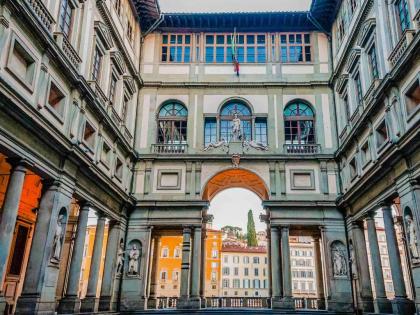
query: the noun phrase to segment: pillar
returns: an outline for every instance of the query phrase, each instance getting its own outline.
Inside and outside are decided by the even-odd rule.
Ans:
[[[324,284],[323,277],[322,260],[322,256],[320,240],[320,236],[317,235],[313,237],[314,241],[314,260],[315,264],[316,282],[318,299],[317,300],[318,305],[318,309],[323,310],[325,309],[325,299]]]
[[[25,165],[23,161],[19,161],[16,163],[12,163],[11,172],[4,200],[2,212],[0,214],[0,314],[3,314],[6,304],[4,297],[4,292],[2,292],[3,282],[6,275],[9,255],[18,213],[21,196],[23,188],[26,171]]]
[[[70,266],[69,276],[67,284],[67,288],[65,292],[65,296],[60,300],[58,311],[60,313],[78,313],[80,308],[80,300],[78,295],[81,270],[82,265],[85,241],[88,219],[89,210],[90,204],[86,202],[80,209],[78,218],[76,235],[73,247]]]
[[[98,308],[97,287],[98,283],[102,252],[104,235],[105,223],[106,218],[103,213],[98,211],[97,214],[98,218],[97,223],[95,234],[94,244],[92,256],[89,273],[88,284],[86,296],[82,301],[80,312],[96,312]]]
[[[386,295],[381,258],[377,234],[374,217],[376,212],[371,212],[366,218],[368,237],[370,253],[371,262],[376,295],[374,302],[375,307],[375,311],[379,313],[392,313],[392,306]]]
[[[281,308],[281,290],[282,284],[281,277],[282,271],[281,273],[280,256],[280,251],[279,232],[277,227],[270,227],[270,237],[271,263],[270,261],[271,267],[271,288],[272,296],[271,294],[272,302],[272,308]]]
[[[200,285],[201,263],[201,257],[202,227],[194,227],[193,249],[192,254],[191,277],[191,290],[190,303],[190,307],[195,309],[199,309],[201,305],[200,302]],[[205,270],[202,271],[205,272]]]
[[[392,213],[392,208],[388,205],[382,206],[383,216],[389,259],[391,269],[391,273],[394,287],[395,298],[392,300],[393,314],[410,314],[414,313],[414,305],[407,297],[403,275],[403,272],[401,264],[401,259],[398,246],[397,239],[395,232],[394,223]]]
[[[202,232],[201,249],[201,268],[202,272],[201,273],[201,277],[200,282],[201,280],[200,289],[201,308],[205,308],[206,306],[205,294],[206,290],[206,233],[205,230],[203,234]],[[221,256],[221,253],[220,252],[217,254]]]
[[[111,305],[114,279],[116,270],[117,256],[118,249],[120,245],[120,223],[114,220],[109,223],[109,228],[106,251],[103,276],[102,280],[100,296],[99,303],[99,311],[107,311],[111,310]]]
[[[61,254],[61,250],[66,228],[67,220],[69,214],[73,191],[74,184],[70,180],[63,176],[60,181],[43,181],[43,192],[40,203],[36,222],[33,237],[22,293],[17,302],[16,310],[16,314],[32,314],[36,313],[49,314],[54,314],[56,307],[56,290],[59,273]]]
[[[186,226],[183,230],[183,238],[182,259],[181,270],[180,293],[180,297],[177,304],[177,308],[183,309],[187,309],[190,307],[189,302],[190,273],[191,251],[191,228]]]
[[[283,226],[279,229],[281,229],[281,251],[282,269],[283,291],[283,295],[281,300],[282,308],[290,309],[294,309],[294,301],[292,293],[292,284],[291,269],[290,256],[289,233],[289,226]]]
[[[148,308],[152,309],[156,308],[157,302],[157,292],[159,280],[158,270],[159,258],[159,236],[155,235],[152,242],[153,250],[150,271],[150,283],[149,290],[148,303],[147,304]]]
[[[359,284],[359,288],[360,292],[358,292],[359,298],[359,308],[363,310],[363,312],[374,312],[373,301],[373,295],[372,291],[369,267],[364,230],[363,222],[354,222],[351,228],[353,236],[353,248],[355,255],[358,275],[357,280]]]

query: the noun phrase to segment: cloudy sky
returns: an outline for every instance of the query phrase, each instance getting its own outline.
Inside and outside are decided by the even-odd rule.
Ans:
[[[247,189],[237,188],[232,188],[224,190],[216,195],[211,201],[208,213],[214,215],[213,228],[218,229],[226,225],[240,226],[246,233],[247,215],[249,209],[253,210],[255,226],[257,231],[266,230],[266,224],[259,221],[259,216],[263,211],[261,199],[255,194]]]
[[[161,8],[162,12],[226,12],[249,11],[253,12],[274,11],[305,11],[309,9],[311,0],[233,0],[158,0]]]

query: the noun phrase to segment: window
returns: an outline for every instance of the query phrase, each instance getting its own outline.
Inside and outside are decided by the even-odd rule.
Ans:
[[[161,274],[161,280],[165,281],[166,279],[167,281],[167,272],[166,271],[162,271]]]
[[[357,105],[361,104],[363,97],[363,93],[361,81],[360,74],[361,73],[357,72],[354,77],[354,80],[356,92],[356,97]]]
[[[222,272],[223,275],[229,275],[230,273],[230,271],[229,267],[223,267]]]
[[[233,263],[234,263],[238,264],[239,262],[239,256],[234,256],[233,259]]]
[[[287,144],[315,144],[314,123],[314,113],[310,107],[306,104],[301,101],[296,101],[286,106],[284,111],[285,127],[285,140]]]
[[[228,103],[223,106],[220,112],[220,139],[223,139],[228,142],[231,140],[232,134],[232,120],[236,115],[241,121],[241,128],[243,140],[250,140],[252,137],[251,128],[252,130],[252,118],[250,109],[244,103],[233,101]]]
[[[25,84],[32,89],[34,82],[36,68],[36,64],[35,60],[29,53],[29,49],[25,48],[24,44],[19,41],[16,37],[14,37],[11,52],[9,56],[8,61],[7,68],[19,79]]]
[[[182,62],[189,63],[191,60],[191,50],[192,46],[191,39],[191,34],[162,34],[161,61],[164,62],[171,62],[184,63]]]
[[[212,271],[211,274],[211,281],[216,281],[217,279],[217,272],[216,271]]]
[[[244,268],[244,276],[248,276],[249,274],[249,268],[245,267],[247,268]]]
[[[413,113],[419,108],[420,102],[420,90],[419,81],[417,78],[414,84],[413,84],[405,94],[405,98],[407,114],[409,115]]]
[[[280,61],[283,63],[292,63],[307,62],[311,62],[311,47],[310,34],[308,33],[300,34],[302,33],[290,33],[286,34],[280,34]]]
[[[254,276],[259,276],[259,269],[258,268],[254,268]]]
[[[243,259],[243,263],[245,264],[249,264],[249,257],[248,256],[244,256]]]
[[[366,165],[371,159],[370,151],[369,148],[369,144],[367,140],[361,147],[361,157],[362,165]]]
[[[161,257],[166,258],[169,256],[169,249],[167,248],[163,248],[162,251],[162,253]]]
[[[100,77],[99,79],[101,67],[102,57],[102,53],[98,47],[96,46],[95,48],[93,61],[92,68],[92,80],[96,81],[100,79]]]
[[[410,28],[410,16],[409,11],[408,4],[407,0],[400,0],[396,2],[397,10],[397,14],[399,19],[400,29],[403,33],[406,29]]]
[[[378,79],[379,77],[378,65],[377,60],[376,49],[375,45],[372,45],[368,52],[368,57],[371,74],[372,79]]]
[[[211,254],[212,256],[212,258],[217,258],[218,256],[218,250],[212,250]]]
[[[351,116],[350,113],[350,108],[348,99],[348,95],[347,94],[342,98],[344,110],[345,111],[346,119],[347,123],[349,121]]]
[[[211,264],[211,268],[214,268],[212,269],[217,268],[218,264],[217,262],[212,262]]]
[[[71,29],[72,19],[72,9],[70,5],[70,0],[61,0],[60,12],[59,25],[61,32],[67,37],[69,37]]]
[[[267,145],[267,120],[268,119],[259,117],[255,119],[255,140],[257,143],[261,143],[265,145]]]
[[[105,163],[105,165],[109,166],[111,162],[111,149],[109,145],[104,141],[102,145],[101,160],[101,161]]]
[[[118,158],[116,159],[115,172],[115,176],[119,179],[121,180],[122,179],[123,171],[123,165],[122,161]]]
[[[233,279],[233,288],[240,288],[240,279]]]
[[[175,281],[175,282],[179,280],[179,272],[178,271],[174,271],[173,274],[173,281]]]
[[[109,92],[108,97],[111,105],[115,104],[115,100],[117,84],[118,80],[117,76],[113,73],[112,72],[110,81]]]
[[[130,101],[129,97],[126,95],[124,95],[121,111],[121,118],[123,123],[125,124],[127,123],[128,105]]]
[[[255,279],[253,280],[254,284],[254,288],[256,289],[259,289],[260,287],[260,280],[259,279]]]
[[[234,267],[234,274],[235,276],[239,275],[239,268],[238,267]]]
[[[260,260],[259,262],[259,257],[253,257],[253,263],[255,264],[259,264]]]
[[[54,82],[51,81],[50,86],[50,88],[48,98],[48,105],[61,117],[63,117],[64,113],[65,100],[65,96],[57,86]]]
[[[86,121],[83,135],[83,140],[86,145],[92,150],[93,150],[95,144],[96,136],[96,131],[92,124],[90,122]]]
[[[158,114],[158,143],[173,144],[177,144],[186,143],[187,131],[187,117],[188,113],[186,108],[182,104],[175,102],[170,102],[163,105]]]
[[[349,163],[350,173],[350,178],[352,179],[356,177],[357,175],[357,164],[356,159],[354,156]]]
[[[376,142],[377,148],[379,148],[385,144],[388,140],[388,133],[385,121],[384,119],[377,127],[375,130],[376,138]]]
[[[224,259],[224,263],[228,263],[228,262],[229,258],[228,260],[229,256],[224,256],[223,259]]]
[[[229,288],[229,279],[223,279],[222,284],[224,289],[225,288]]]
[[[127,21],[127,36],[128,38],[132,43],[133,39],[133,27],[130,21]]]
[[[118,15],[121,15],[121,0],[114,0],[114,7]]]
[[[235,39],[233,38],[233,34],[207,34],[205,37],[205,59],[206,63],[231,63],[233,60],[233,46],[232,42],[234,39],[236,50],[236,57],[240,63],[262,63],[266,62],[266,38],[264,34],[237,34]]]
[[[174,251],[174,257],[176,258],[180,257],[180,255],[181,251],[179,247],[176,247]]]
[[[206,118],[205,119],[204,138],[204,142],[205,146],[207,146],[211,143],[216,143],[217,141],[217,121],[215,117],[208,117]]]

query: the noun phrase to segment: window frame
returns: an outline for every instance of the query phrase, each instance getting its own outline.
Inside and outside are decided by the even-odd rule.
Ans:
[[[157,129],[156,142],[158,144],[165,144],[174,145],[187,144],[188,138],[188,108],[181,102],[177,100],[167,100],[159,107],[156,116]],[[173,105],[177,104],[183,107],[186,111],[186,115],[182,116],[181,115],[163,116],[158,115],[164,107],[171,104]],[[160,134],[161,122],[166,123],[170,122],[171,132],[171,141],[166,143],[166,138],[164,134],[162,134],[163,142],[160,142],[159,137],[160,139]],[[174,130],[176,129],[175,122],[180,122],[180,130],[185,129],[185,140],[174,140]],[[182,126],[182,123],[185,123],[185,126]]]
[[[410,29],[411,25],[411,18],[409,5],[407,0],[396,0],[395,3],[395,13],[397,18],[400,34],[402,34],[408,29]],[[402,12],[404,16],[404,20],[401,19],[402,15]],[[401,8],[401,3],[405,3],[404,4]]]
[[[59,13],[58,26],[61,33],[68,39],[71,37],[73,28],[74,16],[73,11],[75,8],[71,0],[61,0],[60,3],[59,9]],[[63,15],[64,13],[65,18],[69,17],[69,20],[67,24],[66,22],[67,19],[64,19]],[[64,26],[68,26],[67,32]],[[64,3],[66,4],[65,9],[64,7]],[[62,11],[65,10],[64,12]]]
[[[104,51],[100,46],[98,42],[96,42],[95,47],[92,58],[91,71],[90,76],[91,74],[91,81],[95,81],[99,84],[101,81],[101,77],[103,58],[105,54]]]
[[[278,45],[279,53],[278,62],[284,64],[304,64],[313,63],[313,53],[312,37],[310,32],[282,32],[278,34]],[[301,52],[302,56],[302,60],[291,60],[290,53],[290,48],[292,47],[296,48],[298,47],[302,48]],[[283,61],[282,48],[286,48],[286,53],[287,61]],[[297,37],[299,34],[301,37],[301,41],[299,44],[297,41]],[[309,48],[309,60],[307,60],[307,55],[306,48]],[[286,36],[286,41],[284,44],[282,41],[282,36]],[[290,43],[290,36],[294,36],[294,42]],[[307,43],[305,39],[307,35],[309,38],[309,43]],[[297,49],[296,52],[297,55]]]
[[[313,145],[317,144],[316,129],[316,114],[313,106],[304,100],[299,99],[295,99],[286,104],[283,110],[284,131],[285,139],[284,138],[285,144],[296,145]],[[286,129],[288,127],[286,123],[288,121],[312,121],[313,137],[313,141],[311,142],[308,141],[303,144],[300,139],[301,137],[301,125],[298,123],[296,128],[298,129],[297,135],[299,139],[298,143],[295,143],[293,140],[289,143],[287,142],[286,137],[287,134]],[[302,104],[307,106],[311,111],[313,115],[311,116],[302,115],[286,116],[285,113],[286,109],[294,104],[298,104],[296,105]],[[290,130],[295,127],[290,124]],[[295,135],[292,132],[290,135],[291,136]],[[307,118],[312,117],[311,120]]]
[[[161,33],[160,50],[160,63],[167,64],[173,63],[182,64],[192,63],[194,59],[193,58],[193,51],[196,45],[193,44],[194,33]],[[190,51],[189,56],[189,60],[185,60],[185,51],[188,47]],[[171,54],[171,48],[174,47],[175,55],[174,60],[170,60]],[[177,61],[178,52],[178,48],[181,48],[181,60]],[[186,45],[186,36],[190,36],[190,43]],[[166,60],[163,60],[163,53],[165,47],[166,49]],[[175,43],[171,43],[171,37],[175,35]],[[178,44],[178,36],[181,36],[182,42]],[[164,43],[165,35],[167,38],[167,43]],[[197,61],[197,55],[195,59]]]

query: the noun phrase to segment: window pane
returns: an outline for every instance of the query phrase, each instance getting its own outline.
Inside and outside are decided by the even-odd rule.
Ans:
[[[185,44],[190,44],[191,40],[191,36],[189,35],[185,35]]]
[[[185,47],[184,50],[184,62],[190,62],[190,47]]]
[[[167,44],[168,42],[168,35],[163,35],[162,42],[163,44]]]
[[[258,35],[257,38],[257,43],[260,44],[265,44],[265,35]]]
[[[239,62],[244,62],[244,47],[238,47],[237,50],[237,57]]]
[[[254,35],[247,35],[247,44],[253,44],[255,42],[255,38]]]
[[[225,36],[223,35],[217,35],[216,38],[216,43],[219,44],[224,44],[224,42]]]
[[[214,48],[212,47],[206,47],[206,51],[205,49],[206,54],[205,59],[207,63],[212,63],[214,59]]]
[[[213,44],[214,42],[214,36],[212,35],[206,35],[206,44]]]
[[[219,63],[223,63],[224,61],[224,47],[216,47],[216,62]]]
[[[176,62],[182,62],[182,46],[177,46],[176,49],[177,47],[176,52]]]
[[[205,140],[204,138],[205,146],[206,146],[211,143],[215,143],[217,141],[216,139],[216,135],[217,125],[216,118],[205,118],[205,127],[204,134]]]
[[[255,48],[251,46],[248,46],[247,49],[247,62],[255,62]]]
[[[170,42],[171,44],[175,44],[176,42],[176,35],[171,35],[170,38]]]
[[[265,46],[261,47],[258,47],[257,50],[257,58],[259,63],[264,63],[266,60],[266,50]]]

